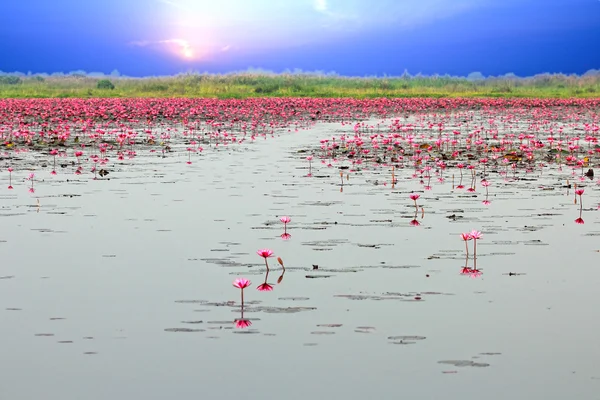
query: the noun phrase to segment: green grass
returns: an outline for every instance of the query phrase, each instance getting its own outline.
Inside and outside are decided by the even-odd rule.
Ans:
[[[372,98],[385,97],[485,97],[587,98],[600,96],[600,75],[582,76],[551,75],[547,74],[529,78],[491,78],[475,81],[460,78],[438,77],[384,78],[353,78],[311,75],[294,75],[290,74],[266,75],[245,73],[233,75],[210,75],[190,74],[156,78],[108,78],[114,85],[115,89],[97,89],[98,80],[107,79],[73,75],[57,77],[21,77],[18,83],[0,80],[0,98],[45,98],[136,97],[168,98],[175,97],[234,98],[273,97]]]

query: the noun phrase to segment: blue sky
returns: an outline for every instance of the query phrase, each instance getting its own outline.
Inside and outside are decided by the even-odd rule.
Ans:
[[[489,75],[500,75],[511,72],[523,77],[543,72],[582,73],[591,69],[600,69],[600,0],[213,0],[2,0],[0,7],[3,17],[0,26],[0,70],[40,73],[67,72],[77,70],[108,73],[115,69],[129,76],[165,75],[188,71],[225,72],[258,68],[279,72],[285,70],[323,71],[356,76],[411,73],[464,75],[476,71]]]

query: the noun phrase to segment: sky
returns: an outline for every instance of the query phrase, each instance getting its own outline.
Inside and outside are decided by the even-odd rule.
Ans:
[[[350,76],[398,76],[407,71],[411,74],[445,74],[465,76],[472,72],[495,76],[513,73],[519,76],[529,76],[540,73],[582,74],[591,69],[600,69],[600,0],[84,0],[1,0],[0,7],[3,17],[0,26],[0,71],[9,72],[56,73],[80,70],[107,73],[117,70],[123,75],[134,76],[170,75],[189,71],[219,73],[258,69],[280,72],[294,70],[330,72]]]

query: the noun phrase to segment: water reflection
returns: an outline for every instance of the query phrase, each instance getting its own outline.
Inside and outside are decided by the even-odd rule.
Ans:
[[[284,223],[284,233],[279,236],[284,240],[288,240],[291,239],[291,234],[287,233],[287,225],[290,221],[291,223],[291,218],[288,216],[282,216],[280,219],[281,222]]]
[[[241,329],[247,328],[252,325],[251,320],[244,318],[244,289],[250,286],[251,282],[247,279],[243,278],[239,278],[233,282],[233,286],[240,289],[241,295],[241,314],[240,318],[234,320],[235,327]]]
[[[580,204],[579,211],[579,217],[573,221],[577,224],[584,224],[584,221],[582,217],[582,209],[583,205],[582,200],[582,196],[584,192],[584,189],[576,189],[575,192],[575,204],[577,204],[577,196],[579,196],[579,206]]]

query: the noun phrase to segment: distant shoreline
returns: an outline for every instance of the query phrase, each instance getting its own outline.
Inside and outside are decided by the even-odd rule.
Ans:
[[[432,98],[480,97],[503,98],[600,98],[600,73],[581,75],[545,74],[527,78],[509,76],[482,78],[468,78],[441,76],[420,76],[359,78],[309,74],[260,74],[242,73],[222,75],[200,74],[188,74],[166,77],[135,78],[115,76],[94,76],[79,74],[56,76],[5,74],[0,75],[0,98],[195,98],[267,98],[271,97],[344,98],[413,98],[417,97]]]

